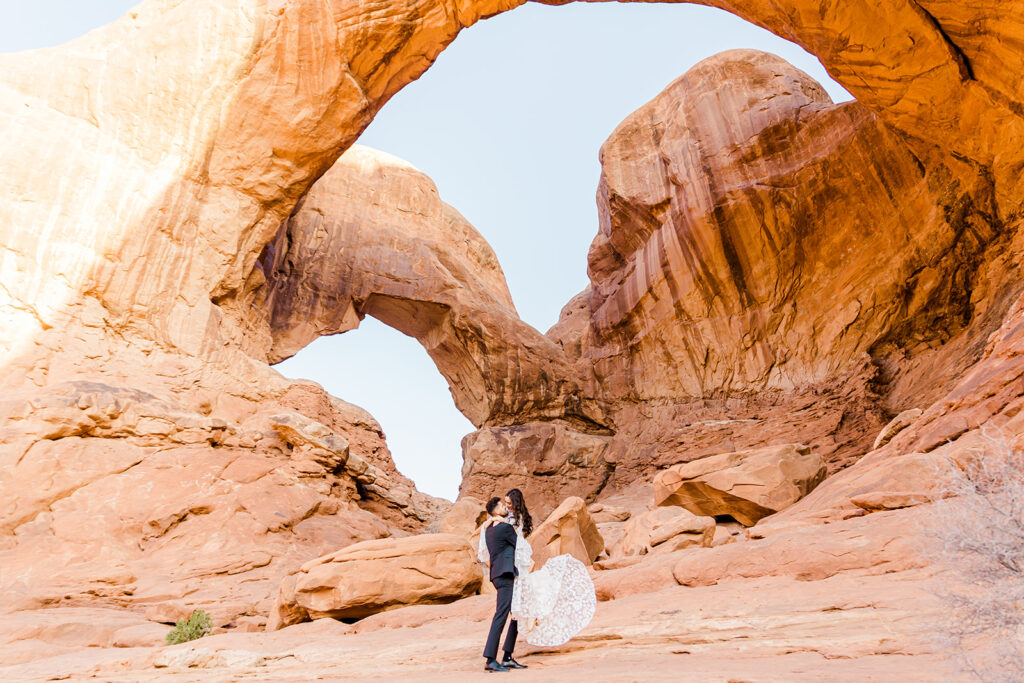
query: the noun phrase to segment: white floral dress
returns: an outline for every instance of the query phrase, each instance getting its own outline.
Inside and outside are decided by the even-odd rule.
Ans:
[[[507,521],[516,529],[517,537],[515,555],[515,565],[519,572],[514,584],[510,612],[528,643],[538,646],[555,646],[564,644],[590,623],[596,608],[596,595],[593,583],[584,564],[569,554],[562,554],[548,560],[540,570],[533,572],[532,548],[522,534],[521,526],[516,526],[510,517]],[[488,556],[484,534],[482,530],[477,554],[481,562],[486,564]]]

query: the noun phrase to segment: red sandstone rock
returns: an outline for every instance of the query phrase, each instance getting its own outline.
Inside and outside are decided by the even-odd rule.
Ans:
[[[609,554],[613,557],[621,555],[641,555],[653,552],[671,552],[688,547],[710,547],[715,534],[715,520],[710,517],[700,517],[681,507],[658,507],[641,515],[635,516],[623,524],[623,539]]]
[[[604,541],[597,527],[591,519],[583,500],[577,497],[571,497],[564,500],[548,517],[543,523],[536,527],[528,539],[533,549],[534,571],[539,570],[549,558],[567,553],[589,566],[604,550]]]
[[[518,426],[485,428],[464,437],[462,441],[463,457],[463,483],[460,488],[460,496],[471,495],[484,499],[512,488],[520,488],[533,514],[540,518],[547,516],[570,494],[590,501],[603,489],[615,467],[615,462],[607,454],[609,437],[580,433],[561,424],[529,422]]]
[[[658,474],[654,481],[654,505],[681,506],[696,514],[711,515],[727,515],[748,526],[752,526],[761,518],[788,507],[804,496],[822,481],[825,475],[825,465],[807,446],[790,444],[749,451],[722,454],[675,466]]]
[[[407,538],[361,542],[304,564],[298,572],[285,578],[267,625],[267,630],[276,630],[300,621],[323,618],[360,618],[405,605],[445,603],[473,594],[479,589],[481,576],[475,552],[464,538],[450,534],[426,534]]]
[[[467,496],[456,501],[445,515],[441,518],[439,528],[440,533],[460,535],[471,539],[487,517],[484,503],[475,498]]]
[[[681,555],[672,572],[679,583],[686,586],[698,586],[765,576],[784,575],[804,581],[817,581],[845,571],[857,570],[863,573],[881,573],[902,571],[926,564],[918,552],[915,530],[907,525],[920,525],[929,511],[925,508],[915,508],[913,514],[905,512],[882,512],[824,526],[806,526],[778,532],[764,539],[724,545],[700,552]]]
[[[81,601],[222,606],[218,619],[258,609],[277,580],[313,548],[423,528],[444,506],[416,494],[394,469],[373,419],[304,384],[285,382],[261,361],[309,331],[263,325],[259,297],[272,289],[263,266],[300,198],[401,86],[418,76],[462,27],[518,4],[518,0],[437,7],[427,0],[400,5],[282,2],[275,4],[186,2],[143,4],[120,21],[62,47],[0,57],[4,86],[0,109],[9,142],[0,153],[0,242],[0,360],[4,367],[0,471],[4,471],[0,582],[7,607]],[[503,358],[515,377],[545,377],[524,400],[497,371],[476,374],[460,404],[489,427],[558,418],[609,439],[596,472],[566,467],[587,497],[627,487],[657,468],[713,453],[798,441],[815,446],[833,473],[857,460],[892,414],[921,405],[922,417],[761,528],[766,545],[801,526],[914,502],[929,494],[922,468],[969,449],[986,423],[1020,434],[1024,338],[1019,279],[1024,125],[1019,20],[1010,3],[823,4],[713,1],[815,53],[859,101],[833,106],[815,82],[771,56],[742,50],[707,60],[624,124],[605,147],[600,230],[591,258],[592,287],[571,303],[546,342],[515,325],[515,317],[458,307],[469,319],[517,327],[517,344],[483,330],[484,359]],[[791,653],[810,652],[813,667],[842,656],[843,675],[851,676],[850,658],[920,655],[921,649],[880,639],[894,620],[866,619],[868,637],[852,644],[829,630],[830,609],[871,612],[875,604],[821,602],[821,619],[733,677],[742,678]],[[265,654],[190,646],[129,662],[56,645],[94,665],[155,676],[153,665],[235,669],[272,666]],[[345,472],[328,472],[344,452],[271,425],[270,418],[292,409],[350,444]],[[819,528],[762,556],[769,569],[817,543],[844,558],[854,537],[832,546]],[[329,333],[354,322],[344,301],[324,314],[308,295],[288,299]],[[648,624],[648,639],[632,661],[601,662],[601,675],[634,675],[637,663],[678,662],[673,650],[652,655]],[[415,318],[388,294],[365,297],[365,311],[405,327]],[[439,367],[464,369],[472,352],[451,343],[452,329],[428,320],[447,340]],[[83,668],[63,660],[0,675],[42,678]],[[521,449],[510,469],[534,476],[529,459],[559,464],[551,451]],[[415,281],[417,310],[432,310],[437,290]],[[774,611],[789,617],[806,592],[801,584]],[[382,643],[370,642],[355,666],[377,666]],[[800,566],[816,577],[829,558],[812,553]],[[665,627],[660,647],[680,648],[678,625]],[[896,566],[873,549],[850,562]],[[858,522],[918,514],[913,509],[869,514]],[[741,543],[703,552],[731,558]],[[809,671],[804,659],[779,678]],[[623,642],[619,630],[596,636]],[[524,339],[537,352],[519,357]]]
[[[989,181],[939,148],[920,144],[889,127],[856,101],[834,105],[816,82],[772,55],[737,49],[704,60],[622,123],[602,147],[601,224],[589,256],[590,288],[568,305],[550,334],[596,376],[595,392],[609,402],[616,433],[608,448],[618,465],[609,488],[615,490],[659,467],[722,451],[723,442],[735,450],[799,441],[811,444],[834,472],[864,454],[891,410],[908,400],[934,399],[974,357],[988,320],[969,330],[959,321],[974,304],[964,294],[963,277],[980,284],[992,277],[982,266],[984,246],[998,235]],[[868,212],[878,240],[864,239],[859,227]],[[962,192],[952,203],[939,186]],[[814,229],[827,213],[829,230]],[[880,365],[894,381],[880,380]],[[961,265],[969,252],[970,275]],[[929,355],[907,363],[906,356]]]
[[[631,514],[629,510],[611,505],[601,504],[588,505],[588,510],[594,522],[598,524],[605,522],[624,522],[630,518]]]
[[[921,409],[915,408],[903,411],[891,420],[882,430],[878,435],[872,446],[872,450],[876,450],[890,441],[895,435],[908,426],[921,415],[923,411]]]
[[[266,248],[251,277],[262,284],[223,301],[220,306],[247,322],[245,348],[252,354],[274,362],[290,356],[319,336],[354,329],[366,314],[420,340],[449,383],[456,405],[476,426],[498,426],[538,419],[562,418],[585,428],[601,427],[602,415],[598,407],[582,401],[578,382],[560,347],[518,318],[496,255],[479,233],[454,209],[442,201],[431,179],[399,158],[358,145],[347,151],[309,190]]]

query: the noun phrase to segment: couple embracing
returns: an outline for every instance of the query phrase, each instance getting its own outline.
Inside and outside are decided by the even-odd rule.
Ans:
[[[533,531],[533,523],[520,489],[511,489],[503,498],[495,497],[489,500],[486,507],[489,517],[481,527],[478,558],[481,563],[490,565],[489,577],[497,592],[496,608],[484,650],[485,670],[502,672],[527,667],[513,659],[512,655],[520,629],[530,645],[557,646],[567,642],[590,622],[596,606],[594,586],[584,564],[570,554],[563,554],[548,559],[539,570],[531,572],[534,563],[532,548],[526,539]],[[500,663],[497,659],[499,641],[509,616],[512,617],[502,650],[504,655]]]

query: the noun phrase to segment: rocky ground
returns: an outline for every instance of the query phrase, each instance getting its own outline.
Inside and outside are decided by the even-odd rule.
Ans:
[[[519,647],[528,670],[508,675],[536,681],[646,681],[655,680],[770,681],[953,680],[958,672],[931,640],[939,604],[927,591],[937,579],[921,568],[868,576],[852,570],[813,582],[780,575],[710,586],[645,585],[643,592],[599,603],[593,623],[564,647],[552,648]],[[0,668],[4,680],[86,679],[137,681],[146,680],[348,680],[353,679],[478,680],[483,673],[480,652],[494,600],[485,594],[442,606],[414,606],[386,612],[351,626],[329,619],[303,623],[271,633],[226,633],[171,647],[135,647],[123,634],[118,648],[103,647],[103,640],[135,626],[148,629],[153,625],[138,618],[131,622],[122,612],[94,609],[51,616],[41,612],[9,615],[2,620],[8,637],[34,630],[35,638],[5,645],[8,656],[41,658]]]

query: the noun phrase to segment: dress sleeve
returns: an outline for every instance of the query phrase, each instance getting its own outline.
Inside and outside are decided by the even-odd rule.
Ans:
[[[532,548],[527,540],[523,536],[518,528],[516,528],[515,565],[521,575],[527,573],[531,570],[533,565],[532,554]]]
[[[489,560],[489,555],[487,550],[485,534],[486,528],[482,526],[480,530],[477,559],[482,564],[486,566]]]

